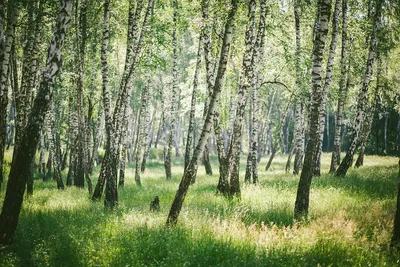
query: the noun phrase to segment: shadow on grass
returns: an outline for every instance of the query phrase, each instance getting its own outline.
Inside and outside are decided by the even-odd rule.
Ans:
[[[390,166],[373,166],[363,169],[351,170],[346,177],[336,177],[330,174],[325,174],[320,177],[314,177],[312,183],[311,188],[317,189],[324,188],[335,188],[342,189],[352,194],[365,196],[370,198],[379,199],[386,199],[395,198],[398,184],[397,171],[396,167]],[[260,186],[265,187],[272,187],[281,190],[291,190],[296,191],[298,186],[299,176],[277,175],[265,179],[261,179]]]
[[[323,188],[332,187],[342,189],[352,194],[365,196],[369,198],[378,199],[393,199],[396,195],[398,183],[397,173],[397,169],[392,166],[374,166],[363,169],[359,169],[351,172],[345,177],[336,177],[332,175],[328,175],[314,179],[312,187],[317,188]]]
[[[113,218],[107,215],[98,217],[96,221],[87,221],[88,217],[84,215],[87,211],[83,210],[81,215],[75,212],[67,211],[48,213],[35,213],[25,214],[23,221],[17,234],[15,244],[5,251],[1,252],[0,257],[7,256],[14,259],[13,266],[314,266],[321,265],[325,266],[376,265],[380,263],[379,257],[355,246],[351,246],[330,240],[318,239],[314,245],[299,247],[288,244],[276,247],[270,246],[263,248],[244,240],[233,240],[229,237],[215,238],[211,231],[185,228],[181,226],[171,229],[160,226],[150,227],[143,225],[129,229],[121,228],[121,224],[116,225],[117,229],[111,230],[112,233],[105,234],[113,227]]]
[[[292,226],[294,222],[293,215],[293,210],[286,208],[270,208],[265,211],[251,210],[246,213],[246,216],[243,217],[242,220],[246,225],[250,225],[255,224],[259,225],[263,224],[267,225],[272,224],[276,225],[280,227],[285,226]]]
[[[174,229],[160,227],[152,228],[142,226],[130,231],[124,231],[117,236],[113,246],[120,248],[113,258],[111,266],[125,266],[130,265],[137,266],[141,265],[146,266],[316,266],[320,265],[327,266],[347,266],[356,264],[365,265],[363,264],[375,265],[379,263],[379,258],[355,247],[329,240],[319,239],[315,244],[308,247],[296,247],[289,244],[285,247],[280,246],[275,248],[271,246],[266,250],[244,240],[233,240],[229,238],[215,238],[211,232],[201,232],[201,236],[197,230],[179,227]]]
[[[82,266],[85,260],[82,249],[87,244],[85,239],[93,229],[107,217],[103,215],[100,216],[89,209],[82,208],[77,211],[72,211],[60,210],[48,212],[44,211],[30,212],[24,212],[21,216],[16,234],[14,240],[14,244],[8,248],[8,251],[3,253],[10,253],[16,262],[15,266]],[[103,216],[103,220],[98,219]]]

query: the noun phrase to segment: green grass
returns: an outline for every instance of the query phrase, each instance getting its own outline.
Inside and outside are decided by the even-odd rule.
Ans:
[[[284,173],[285,156],[277,157],[269,171],[264,171],[266,159],[260,163],[260,182],[258,186],[242,184],[242,200],[229,200],[214,194],[218,178],[216,160],[212,157],[214,176],[206,176],[202,166],[199,170],[197,183],[191,187],[186,199],[176,228],[170,229],[164,227],[167,215],[183,171],[183,159],[176,159],[172,170],[173,176],[171,181],[165,181],[163,162],[156,159],[149,160],[148,168],[142,176],[142,187],[135,186],[133,165],[126,171],[126,186],[119,189],[119,206],[115,212],[104,211],[103,202],[91,202],[87,192],[73,187],[58,192],[54,180],[46,183],[36,180],[34,196],[25,198],[14,243],[0,252],[0,266],[318,266],[399,266],[400,258],[389,253],[388,246],[391,236],[398,179],[397,158],[366,156],[365,166],[359,169],[351,169],[345,178],[337,178],[327,174],[329,155],[323,154],[323,175],[314,179],[312,184],[309,220],[301,222],[293,222],[293,210],[299,176]],[[149,211],[149,203],[157,194],[160,198],[161,210],[157,214]],[[0,194],[1,205],[5,193],[4,188]]]

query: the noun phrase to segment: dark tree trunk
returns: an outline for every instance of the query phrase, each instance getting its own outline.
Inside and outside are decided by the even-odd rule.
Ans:
[[[277,151],[277,147],[275,145],[272,149],[272,152],[266,165],[265,170],[268,171],[271,166],[273,160],[275,156]]]
[[[208,140],[206,145],[204,149],[203,159],[204,167],[205,165],[205,170],[207,175],[213,175],[213,173],[210,158],[210,156],[211,136]]]
[[[5,2],[1,1],[0,6],[0,189],[4,179],[3,176],[3,171],[4,153],[6,145],[7,133],[6,129],[7,123],[8,90],[8,79],[10,62],[10,58],[15,32],[15,30],[18,18],[19,12],[16,1],[11,1],[8,3],[7,18],[7,28],[4,35],[4,3]]]
[[[16,153],[15,159],[12,164],[8,181],[6,194],[3,205],[2,212],[0,216],[0,244],[7,245],[11,243],[16,229],[23,199],[23,194],[27,180],[32,171],[31,167],[38,144],[41,128],[43,127],[44,117],[48,109],[56,79],[61,67],[61,52],[65,35],[70,18],[73,0],[60,0],[60,7],[54,34],[48,52],[46,67],[43,72],[42,78],[27,125]]]

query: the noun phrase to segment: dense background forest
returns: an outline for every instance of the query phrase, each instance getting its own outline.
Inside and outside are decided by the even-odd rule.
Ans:
[[[0,265],[250,265],[397,265],[400,240],[400,209],[396,207],[399,168],[395,157],[400,155],[400,3],[395,0],[119,0],[36,0],[0,0],[0,208]]]

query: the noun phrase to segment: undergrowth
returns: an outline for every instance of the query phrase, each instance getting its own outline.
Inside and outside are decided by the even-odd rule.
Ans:
[[[299,176],[284,173],[285,156],[277,157],[269,171],[264,171],[265,158],[260,165],[260,185],[242,185],[242,199],[229,200],[214,193],[219,175],[205,176],[204,168],[200,167],[196,184],[191,187],[186,199],[176,228],[165,228],[164,224],[183,171],[183,159],[176,159],[172,170],[173,176],[171,181],[165,181],[162,161],[156,158],[149,160],[148,168],[142,176],[142,188],[135,185],[133,164],[128,165],[125,187],[119,189],[119,207],[113,212],[104,210],[102,201],[92,202],[86,190],[70,187],[63,191],[57,191],[55,181],[43,182],[38,178],[35,182],[35,189],[33,197],[25,198],[14,243],[0,252],[0,266],[318,266],[394,266],[400,264],[399,257],[391,255],[388,248],[392,230],[398,180],[396,158],[368,156],[365,160],[365,166],[358,169],[351,169],[345,178],[338,178],[327,174],[329,155],[323,157],[323,175],[313,179],[310,203],[310,213],[307,221],[293,222],[293,210]],[[161,207],[160,212],[150,212],[149,203],[157,194],[160,199]],[[213,171],[218,171],[216,158],[212,157]],[[0,196],[1,206],[6,189],[2,189]],[[96,174],[92,181],[96,183]]]

